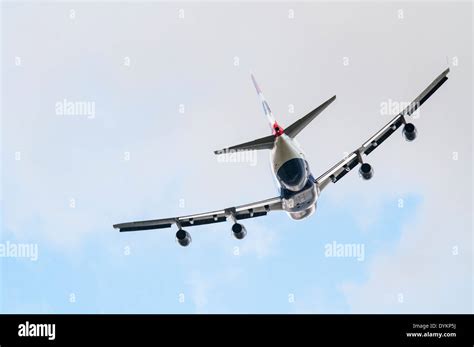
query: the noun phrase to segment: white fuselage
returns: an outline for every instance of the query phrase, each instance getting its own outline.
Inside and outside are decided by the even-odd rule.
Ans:
[[[284,133],[275,138],[275,143],[270,155],[271,164],[273,173],[278,183],[283,201],[283,209],[289,214],[291,218],[299,220],[309,216],[316,210],[316,203],[319,191],[315,183],[304,154],[299,145],[291,138]]]

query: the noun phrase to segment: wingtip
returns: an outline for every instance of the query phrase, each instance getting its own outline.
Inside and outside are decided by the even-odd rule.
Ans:
[[[251,75],[251,79],[256,90],[258,94],[261,94],[262,92],[253,74],[254,73],[249,74]]]
[[[331,97],[325,102],[325,104],[329,104],[333,102],[336,98],[336,95],[335,95]]]

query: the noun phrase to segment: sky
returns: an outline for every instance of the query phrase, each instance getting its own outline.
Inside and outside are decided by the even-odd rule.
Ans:
[[[1,6],[1,247],[31,246],[38,257],[0,256],[0,313],[473,313],[472,162],[472,4],[440,2],[403,3],[251,2],[86,2],[3,2]],[[450,68],[449,80],[423,105],[416,120],[418,138],[409,144],[398,131],[366,160],[374,166],[374,179],[363,182],[355,170],[321,193],[315,215],[297,223],[281,212],[244,222],[248,232],[244,241],[232,238],[230,222],[187,229],[194,239],[187,249],[176,244],[174,229],[121,234],[111,226],[116,223],[199,213],[277,196],[266,151],[257,152],[256,162],[219,162],[212,151],[270,134],[250,77],[251,71],[256,77],[278,122],[285,127],[335,94],[338,98],[297,137],[316,177],[368,139],[394,116],[398,104],[411,101],[445,68]],[[354,245],[361,253],[332,254],[333,245]],[[68,112],[66,102],[78,103]]]

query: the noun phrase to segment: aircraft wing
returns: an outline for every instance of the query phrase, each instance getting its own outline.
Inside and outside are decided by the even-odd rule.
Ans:
[[[180,228],[222,222],[226,221],[228,217],[232,218],[232,216],[237,220],[258,217],[266,215],[269,211],[282,210],[282,201],[280,197],[277,197],[244,205],[226,208],[221,210],[179,217],[175,217],[160,219],[123,223],[114,225],[112,226],[122,232],[147,230],[168,228],[175,224]]]
[[[362,155],[368,155],[375,149],[401,126],[405,124],[405,116],[409,116],[414,112],[448,79],[449,68],[444,71],[411,103],[379,131],[365,142],[359,147],[315,180],[320,190],[323,190],[330,182],[334,183],[338,181],[355,167],[362,162]]]

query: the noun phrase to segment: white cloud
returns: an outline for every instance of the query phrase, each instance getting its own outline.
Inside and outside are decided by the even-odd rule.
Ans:
[[[269,226],[265,226],[261,224],[254,224],[249,228],[247,230],[247,236],[243,241],[241,246],[239,246],[242,256],[251,255],[255,255],[259,259],[272,255],[277,251],[278,243],[278,235],[276,230],[273,229]],[[281,230],[277,231],[281,232]]]
[[[449,203],[442,204],[435,194],[427,193],[417,220],[414,224],[404,226],[399,244],[393,252],[374,255],[369,266],[368,281],[361,283],[343,283],[342,289],[353,312],[362,313],[373,312],[382,313],[438,313],[442,312],[455,313],[472,313],[472,249],[470,243],[471,224],[469,220],[470,210],[465,207]],[[435,217],[440,214],[454,217],[441,220]]]
[[[193,302],[195,306],[196,313],[207,313],[207,308],[209,292],[213,287],[212,281],[203,277],[199,271],[193,271],[190,276],[190,278],[187,283],[191,288],[191,294]]]

